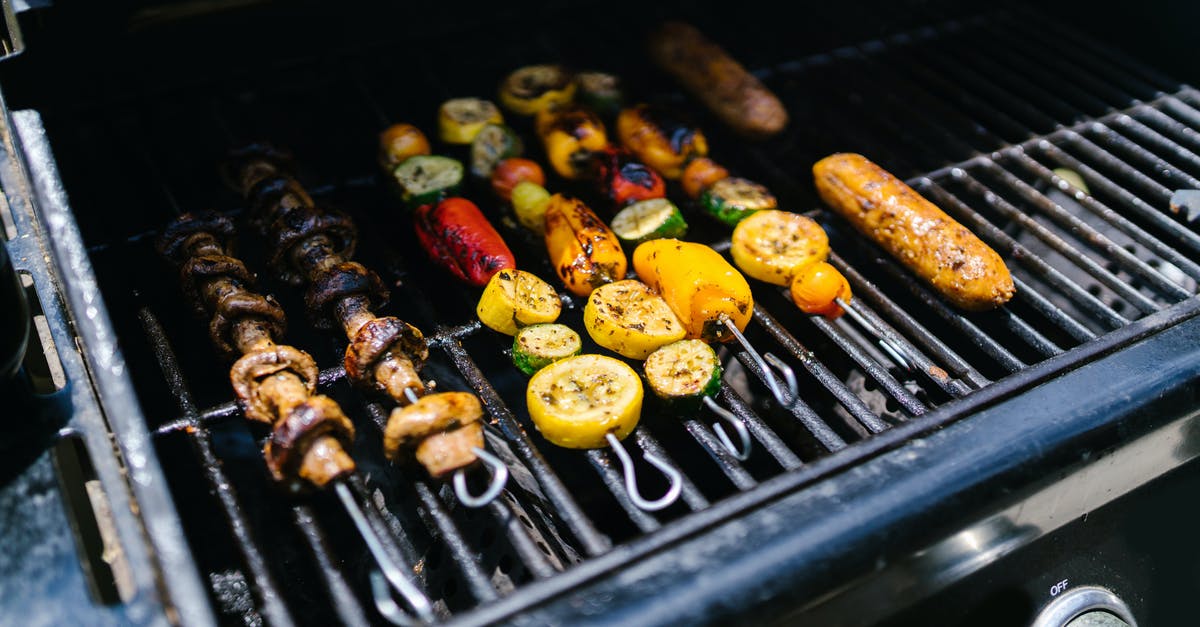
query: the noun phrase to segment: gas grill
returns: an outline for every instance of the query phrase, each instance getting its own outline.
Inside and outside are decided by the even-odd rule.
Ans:
[[[1180,624],[1200,545],[1178,518],[1196,480],[1200,361],[1200,233],[1177,191],[1200,190],[1200,93],[1039,7],[943,3],[885,4],[852,21],[856,7],[820,7],[801,29],[755,12],[698,15],[672,3],[635,10],[520,2],[469,24],[454,15],[464,7],[392,8],[269,3],[147,4],[114,11],[67,5],[29,8],[20,14],[27,50],[0,68],[7,104],[0,129],[6,246],[33,314],[17,415],[6,417],[0,450],[12,451],[0,483],[0,608],[23,624],[372,625],[409,618],[412,610],[376,570],[373,550],[388,553],[432,605],[436,624],[668,624],[809,622],[822,625],[1023,624],[1061,625],[1092,608],[1134,624]],[[669,485],[647,454],[682,472],[679,500],[659,512],[637,507],[613,451],[558,449],[534,430],[524,405],[525,377],[510,364],[509,341],[474,318],[479,292],[448,281],[421,253],[407,216],[377,170],[375,140],[387,124],[409,120],[432,136],[437,105],[451,96],[492,97],[501,78],[517,67],[546,61],[621,75],[629,100],[661,103],[689,115],[707,132],[713,158],[772,189],[784,207],[816,218],[831,236],[832,262],[851,282],[855,308],[835,321],[800,313],[782,289],[757,282],[749,344],[784,361],[797,378],[798,398],[775,398],[787,380],[734,343],[720,347],[727,374],[716,400],[746,424],[754,448],[740,461],[715,436],[710,413],[676,416],[651,402],[627,443],[643,495],[661,495]],[[352,452],[360,468],[341,493],[286,494],[274,487],[262,460],[263,431],[243,420],[227,372],[153,243],[163,225],[182,212],[211,209],[241,221],[244,201],[221,182],[220,169],[231,148],[264,139],[294,154],[298,179],[321,205],[342,209],[360,225],[356,258],[382,275],[393,296],[382,310],[424,330],[431,350],[423,376],[479,396],[487,415],[487,443],[511,472],[505,492],[484,508],[464,508],[449,485],[382,456],[382,431],[390,407],[351,388],[340,365],[346,341],[307,322],[302,292],[269,275],[265,238],[240,228],[236,252],[290,316],[286,342],[311,353],[321,367],[320,390],[338,400],[358,429]],[[860,152],[902,178],[998,251],[1014,275],[1018,294],[999,311],[966,314],[954,308],[819,203],[811,183],[811,164],[832,152]],[[737,138],[647,62],[635,42],[644,27],[683,15],[749,66],[787,105],[793,122],[780,137],[755,143]],[[522,267],[553,280],[541,241],[522,229],[481,183],[466,189],[504,235]],[[692,212],[687,238],[728,251],[728,228]],[[563,322],[581,331],[583,300],[564,296]],[[80,45],[104,43],[103,53],[80,59]],[[340,499],[357,502],[364,518],[347,515]],[[476,491],[488,481],[481,469],[467,477]]]

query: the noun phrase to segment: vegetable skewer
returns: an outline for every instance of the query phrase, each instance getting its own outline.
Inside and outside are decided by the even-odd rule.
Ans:
[[[404,571],[383,548],[383,544],[367,520],[346,481],[357,469],[346,449],[354,439],[354,426],[333,399],[316,393],[318,367],[307,353],[274,340],[286,330],[286,316],[275,300],[248,289],[253,277],[243,263],[228,253],[235,229],[230,219],[213,213],[183,214],[165,228],[157,243],[157,251],[180,270],[181,282],[199,317],[210,317],[209,335],[218,350],[229,357],[240,356],[230,371],[230,380],[246,418],[273,426],[263,453],[274,479],[293,492],[311,487],[324,488],[331,484],[379,567],[371,573],[372,579],[385,581],[403,596],[422,621],[434,621],[431,601],[404,575]],[[376,596],[392,598],[382,582]],[[409,623],[412,619],[398,610]]]
[[[538,129],[555,170],[566,178],[578,178],[589,169],[582,164],[589,160],[595,163],[590,170],[601,190],[616,207],[628,204],[613,220],[613,229],[624,243],[635,245],[657,238],[683,237],[687,227],[676,207],[665,198],[665,186],[654,170],[636,160],[631,152],[609,145],[600,119],[580,105],[569,105],[556,110],[546,107],[539,112]],[[639,147],[662,163],[672,164],[681,169],[688,159],[707,154],[707,143],[702,133],[679,125],[679,132],[665,133],[648,121],[668,118],[660,112],[641,106],[618,118],[618,129],[622,136],[634,138]],[[537,231],[539,217],[548,203],[539,200],[547,194],[541,186],[543,178],[517,182],[512,203],[520,223]],[[638,344],[651,340],[644,334],[633,334],[617,323],[609,334],[613,344],[605,344],[603,333],[594,332],[590,323],[588,332],[602,345],[631,358],[645,358],[644,349],[634,349],[622,338],[637,335],[641,340],[628,339]],[[749,451],[749,434],[742,421],[710,400],[706,404],[735,427],[744,446],[735,448],[722,428],[717,435],[733,455],[744,460]],[[605,138],[591,145],[571,144],[570,159],[556,159],[552,149],[565,140],[555,134],[569,128],[571,137]],[[786,405],[798,397],[793,386],[791,396],[784,397],[773,384],[771,389],[779,402]],[[729,336],[718,331],[724,324],[721,317],[711,317],[714,334]],[[764,362],[757,352],[739,333],[742,343],[758,362]],[[794,381],[794,375],[782,361],[776,359],[772,362],[787,370],[785,380]],[[590,321],[610,319],[594,315],[593,299],[589,296],[589,307],[584,313],[593,312]],[[748,307],[735,318],[744,326],[749,311]],[[505,176],[504,186],[510,186],[515,177]],[[624,333],[612,338],[618,330]]]
[[[544,230],[548,254],[565,262],[558,265],[560,277],[573,292],[585,296],[595,287],[624,277],[627,261],[619,243],[598,218],[580,202],[563,196],[548,197],[539,220],[543,223],[554,222],[555,226]],[[504,268],[493,274],[485,286],[477,308],[477,315],[483,324],[499,332],[514,335],[531,325],[550,325],[559,315],[560,302],[552,287],[531,273],[514,268]],[[677,500],[682,487],[680,473],[668,464],[647,451],[642,457],[667,475],[671,485],[664,496],[652,501],[642,497],[637,487],[636,470],[618,438],[610,437],[595,446],[610,445],[622,462],[626,489],[630,501],[638,508],[653,511],[667,507]],[[541,170],[533,161],[510,157],[496,165],[492,176],[493,189],[499,195],[517,192],[517,183],[528,180],[541,180]],[[406,157],[391,151],[386,139],[397,132],[390,129],[381,134],[381,151],[403,167]],[[514,349],[514,363],[524,371],[533,362],[526,353]],[[630,430],[640,416],[640,403],[626,415],[632,419]],[[569,357],[553,361],[533,375],[575,358]],[[585,418],[565,428],[587,428],[588,422]],[[514,175],[520,179],[514,183],[506,178]],[[561,445],[548,435],[550,442]],[[403,124],[391,127],[409,127]]]
[[[738,266],[756,278],[773,283],[777,282],[748,270],[748,265],[771,264],[770,254],[739,256],[738,229],[749,230],[744,223],[764,213],[774,217],[784,214],[805,220],[804,216],[778,211],[775,197],[762,185],[734,176],[707,156],[707,144],[693,140],[704,135],[697,129],[686,129],[669,115],[661,115],[654,106],[638,105],[621,110],[620,118],[624,123],[620,137],[623,143],[640,157],[659,167],[664,176],[679,180],[686,194],[698,202],[712,217],[736,229],[731,251]],[[810,220],[811,226],[818,230],[824,254],[812,253],[817,265],[804,272],[800,264],[795,265],[783,284],[791,287],[789,295],[795,304],[806,313],[836,317],[847,311],[851,312],[851,319],[876,338],[877,342],[902,369],[912,370],[909,360],[903,357],[905,352],[857,310],[848,283],[834,267],[823,262],[828,253],[828,241],[820,227]],[[670,141],[678,136],[691,137],[692,141]],[[807,239],[818,239],[810,232]]]
[[[647,184],[636,185],[623,183],[626,178],[616,174],[630,171],[654,173],[653,169],[637,162],[630,153],[603,146],[593,151],[589,157],[600,161],[601,188],[616,205],[633,200],[614,220],[613,225],[624,242],[637,245],[659,238],[681,237],[686,231],[686,224],[676,208],[665,197],[665,186],[657,176]],[[591,292],[585,312],[589,333],[599,344],[631,358],[645,358],[647,352],[669,341],[672,337],[661,316],[644,315],[624,326],[611,316],[599,315],[595,292]],[[706,396],[704,404],[735,428],[741,441],[740,447],[734,445],[718,423],[714,429],[723,445],[738,459],[747,460],[750,449],[750,436],[744,422]],[[752,308],[748,285],[744,286],[742,310],[729,315],[698,317],[710,321],[709,340],[729,336],[721,330],[725,324],[745,326]],[[798,397],[794,375],[783,361],[773,358],[772,363],[785,370],[785,380],[792,382],[790,396],[784,397],[775,384],[770,386],[778,401],[786,406]],[[668,160],[676,144],[659,137],[642,136],[642,145],[654,145],[663,160]],[[686,134],[682,142],[688,150],[701,155],[707,153],[707,145],[701,133]],[[727,266],[714,251],[711,257],[702,259],[678,260],[677,267],[699,268],[716,261]],[[644,233],[619,227],[623,218],[635,223],[644,221],[653,223]],[[764,360],[741,334],[735,336],[758,363]],[[633,133],[637,126],[636,120],[618,120],[622,132]],[[596,330],[597,322],[612,320],[612,331]],[[632,310],[624,302],[611,307],[628,315]],[[599,289],[609,291],[625,281],[617,281]],[[549,120],[553,112],[548,109],[542,112],[542,120]],[[636,289],[623,290],[624,296],[639,293]],[[665,216],[661,219],[645,220],[652,214]],[[567,117],[579,117],[577,106]],[[659,329],[655,336],[647,335],[647,329]],[[681,283],[685,278],[681,276],[667,283]],[[738,273],[729,267],[730,279]],[[593,117],[587,117],[592,125],[598,124]],[[702,331],[689,329],[696,336]],[[553,139],[544,135],[543,140],[549,142]],[[644,297],[633,302],[647,302]],[[629,240],[620,234],[631,234]],[[639,169],[630,168],[629,164],[637,165]],[[701,245],[693,245],[709,251]]]

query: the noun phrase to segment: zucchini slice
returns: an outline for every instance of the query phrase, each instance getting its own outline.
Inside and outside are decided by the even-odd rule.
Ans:
[[[599,345],[631,359],[644,359],[651,353],[662,346],[685,338],[686,329],[665,300],[640,281],[628,279],[601,286],[592,291],[584,308],[584,323],[589,336]]]
[[[576,100],[595,111],[603,117],[610,118],[615,117],[623,107],[624,101],[624,95],[620,80],[617,76],[609,73],[596,71],[578,72],[575,76],[575,81],[578,87]]]
[[[815,221],[803,215],[779,210],[763,210],[739,221],[732,232],[730,253],[735,263],[742,272],[758,280],[787,287],[795,273],[808,264],[826,259],[830,251],[828,237],[823,228]]]
[[[499,97],[502,106],[517,115],[531,116],[544,109],[570,102],[575,95],[577,87],[570,72],[560,65],[550,64],[523,66],[509,74],[500,86]]]
[[[439,108],[438,117],[439,137],[446,143],[463,145],[470,144],[478,133],[488,124],[500,124],[504,122],[503,117],[498,107],[490,101],[477,98],[456,98],[445,101]]]
[[[681,238],[686,234],[688,226],[677,206],[666,198],[656,198],[636,202],[618,212],[612,222],[612,229],[624,246],[635,246],[646,240],[662,238]]]
[[[702,206],[707,213],[726,225],[734,226],[741,220],[758,211],[777,209],[778,205],[777,200],[764,185],[739,177],[727,177],[714,183],[701,193],[700,200]]]
[[[536,275],[519,269],[504,269],[493,275],[484,289],[476,308],[477,316],[485,326],[508,335],[515,335],[520,327],[533,324],[554,322],[561,313],[561,302],[554,288]]]
[[[586,354],[557,361],[537,372],[530,380],[527,387],[526,400],[531,419],[541,434],[552,443],[567,448],[597,448],[606,446],[605,434],[612,433],[619,439],[626,437],[636,426],[640,417],[644,393],[641,380],[631,366],[618,359],[602,355]]]
[[[578,333],[566,325],[555,323],[541,323],[527,326],[519,330],[515,336],[512,349],[512,357],[514,364],[525,374],[530,375],[556,361],[580,354],[582,349],[582,341]]]
[[[438,155],[417,155],[405,159],[393,172],[393,176],[401,191],[402,200],[407,204],[414,207],[435,202],[455,194],[462,182],[464,170],[462,163],[455,159]]]
[[[513,129],[503,124],[487,124],[480,130],[471,143],[470,155],[471,159],[471,173],[482,178],[489,178],[498,163],[508,158],[520,156],[524,149],[523,142]]]
[[[704,341],[696,339],[686,339],[663,346],[648,356],[643,365],[647,382],[656,396],[671,403],[698,404],[702,397],[715,395],[720,387],[722,372],[721,364],[714,350]]]

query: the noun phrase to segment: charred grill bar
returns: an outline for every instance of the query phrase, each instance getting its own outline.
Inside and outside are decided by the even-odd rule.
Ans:
[[[680,576],[770,560],[771,542],[761,551],[739,547],[729,534],[742,524],[781,544],[788,536],[763,526],[762,512],[778,508],[805,522],[790,537],[812,539],[824,520],[852,523],[855,502],[849,498],[819,515],[788,504],[818,502],[822,483],[834,495],[855,487],[879,503],[870,483],[854,483],[859,473],[889,467],[884,484],[906,490],[920,481],[891,460],[919,440],[960,437],[957,425],[984,416],[997,425],[994,408],[1015,406],[1034,385],[1112,367],[1113,357],[1145,337],[1186,337],[1195,313],[1200,238],[1187,220],[1165,209],[1174,189],[1195,185],[1200,173],[1200,95],[1069,32],[1046,31],[1031,15],[1001,13],[962,21],[925,15],[928,28],[763,69],[759,74],[789,102],[805,102],[820,84],[829,103],[783,137],[764,144],[719,144],[743,173],[792,198],[802,198],[810,147],[828,145],[825,128],[904,173],[910,183],[1007,257],[1018,288],[1011,306],[985,315],[962,314],[825,211],[809,213],[830,227],[834,264],[854,286],[854,312],[866,322],[800,317],[781,294],[755,284],[756,312],[747,334],[756,346],[785,356],[801,377],[801,400],[783,407],[764,393],[773,374],[730,345],[722,358],[734,372],[719,397],[749,428],[756,445],[749,461],[737,461],[696,417],[649,416],[633,435],[640,448],[671,460],[689,479],[683,502],[659,514],[644,513],[627,502],[618,467],[605,451],[572,462],[528,430],[518,385],[506,373],[502,347],[469,317],[469,294],[448,295],[401,244],[366,235],[358,249],[394,286],[407,318],[432,330],[411,370],[386,367],[387,396],[404,405],[406,388],[425,385],[414,372],[423,366],[451,388],[473,391],[493,423],[474,423],[514,471],[513,485],[483,512],[467,514],[443,487],[383,463],[377,435],[365,434],[347,448],[370,472],[348,483],[372,527],[398,561],[419,565],[413,579],[436,604],[438,620],[467,625],[519,619],[568,621],[599,608],[625,608],[671,591],[675,621],[781,609],[777,600],[750,602],[754,583],[743,579],[727,590],[674,588]],[[192,441],[198,462],[164,461],[174,482],[198,466],[225,519],[209,531],[184,517],[192,552],[201,557],[231,539],[235,557],[204,575],[226,572],[249,582],[253,597],[241,605],[212,591],[211,602],[226,619],[290,624],[315,616],[351,625],[380,623],[388,608],[372,608],[371,578],[357,567],[369,555],[359,540],[340,533],[345,517],[319,498],[302,505],[255,497],[256,483],[236,471],[240,453],[228,446],[238,404],[215,394],[211,360],[171,346],[195,347],[161,312],[179,309],[144,288],[132,299],[114,277],[129,260],[147,264],[145,230],[130,216],[130,225],[93,224],[85,231],[118,327],[139,319],[145,336],[122,335],[127,352],[156,357],[180,408],[145,400],[155,442]],[[279,97],[297,105],[290,120],[263,124],[280,143],[301,148],[314,173],[332,182],[301,189],[281,158],[245,155],[235,180],[245,197],[244,219],[259,220],[273,244],[267,260],[286,282],[311,284],[305,303],[279,297],[314,314],[293,334],[340,325],[351,339],[384,309],[381,280],[352,258],[355,238],[349,218],[320,208],[324,201],[383,198],[368,152],[361,172],[333,158],[351,137],[374,138],[379,111],[433,110],[393,84],[388,63],[358,64],[353,53],[313,71],[319,87],[337,86],[335,99]],[[103,174],[78,169],[78,162],[95,163],[96,136],[111,138],[119,153],[161,155],[162,119],[142,111],[72,126],[54,117],[47,121],[77,208],[89,208],[88,190]],[[338,399],[351,417],[386,426],[388,411],[357,383],[372,368],[349,364],[281,383],[284,390],[313,388]],[[268,88],[235,95],[220,93],[181,112],[199,125],[253,128],[273,99]],[[244,283],[245,269],[222,257],[224,224],[216,220],[213,235],[187,234],[192,250],[214,258],[194,269],[201,303]],[[283,310],[233,298],[214,329],[227,346],[265,344]],[[817,599],[827,562],[815,560],[770,571],[790,593]],[[198,195],[189,178],[215,161],[171,156],[163,183],[180,195]],[[923,512],[872,510],[871,519],[895,523],[896,542],[918,548]],[[514,47],[494,61],[496,76],[475,76],[480,96],[502,72],[532,60]],[[515,228],[501,227],[521,260],[543,259],[539,244]],[[303,575],[281,566],[275,543],[298,546]],[[431,71],[423,76],[431,100],[460,90]],[[846,567],[869,560],[866,536],[847,552]],[[696,237],[727,247],[720,231],[696,223]],[[280,509],[291,531],[279,534],[263,517]],[[890,114],[883,117],[860,93],[884,94]],[[1090,190],[1076,190],[1060,168],[1082,175]],[[1033,420],[1006,426],[1022,433],[1044,433]],[[1014,56],[999,53],[1008,38],[1022,46]],[[376,228],[389,222],[363,215],[359,222]],[[882,347],[869,329],[881,329],[890,346]],[[144,365],[131,359],[131,373],[145,376]],[[572,298],[566,315],[577,315],[582,303]],[[635,73],[631,58],[613,61]],[[977,36],[998,46],[970,45]]]

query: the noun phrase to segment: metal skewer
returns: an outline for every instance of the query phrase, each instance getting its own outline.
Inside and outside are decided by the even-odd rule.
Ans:
[[[789,407],[799,398],[797,380],[791,367],[770,353],[762,355],[753,347],[729,317],[723,316],[721,321],[731,333],[763,373],[763,377],[774,398],[783,406]],[[776,379],[771,373],[770,367],[774,368],[784,377],[788,390],[786,395]]]
[[[859,312],[848,302],[839,297],[834,300],[856,323],[869,332],[875,337],[879,345],[893,360],[899,366],[908,372],[913,369],[911,363],[904,355],[902,349],[885,336],[883,332]]]
[[[637,508],[647,511],[656,511],[666,508],[676,501],[680,494],[682,485],[682,476],[678,470],[652,453],[645,452],[643,458],[664,473],[670,481],[670,486],[665,495],[654,501],[648,501],[641,496],[637,484],[636,471],[631,457],[619,439],[611,433],[607,433],[606,438],[610,447],[618,457],[622,464],[626,490],[630,499]]]
[[[429,600],[405,575],[405,571],[397,564],[385,550],[382,542],[370,525],[348,485],[343,480],[335,483],[335,491],[348,514],[363,538],[378,567],[370,573],[373,594],[377,608],[384,617],[394,624],[408,626],[434,622],[436,618]],[[396,604],[388,588],[388,584],[403,597],[420,619],[416,621]]]
[[[471,494],[466,483],[466,468],[460,468],[454,473],[452,482],[456,496],[464,506],[472,508],[479,508],[487,505],[500,495],[504,488],[508,479],[509,473],[507,466],[498,457],[479,447],[471,447],[472,452],[479,458],[481,462],[491,470],[491,479],[488,487],[483,494],[476,496]],[[404,393],[410,403],[415,403],[420,399],[412,388],[405,388]]]
[[[741,448],[735,446],[719,422],[714,424],[712,428],[720,441],[730,454],[740,461],[746,461],[750,455],[752,444],[750,433],[742,420],[737,416],[714,401],[711,397],[705,396],[703,400],[704,405],[716,414],[719,418],[732,426],[737,433],[741,441]]]

